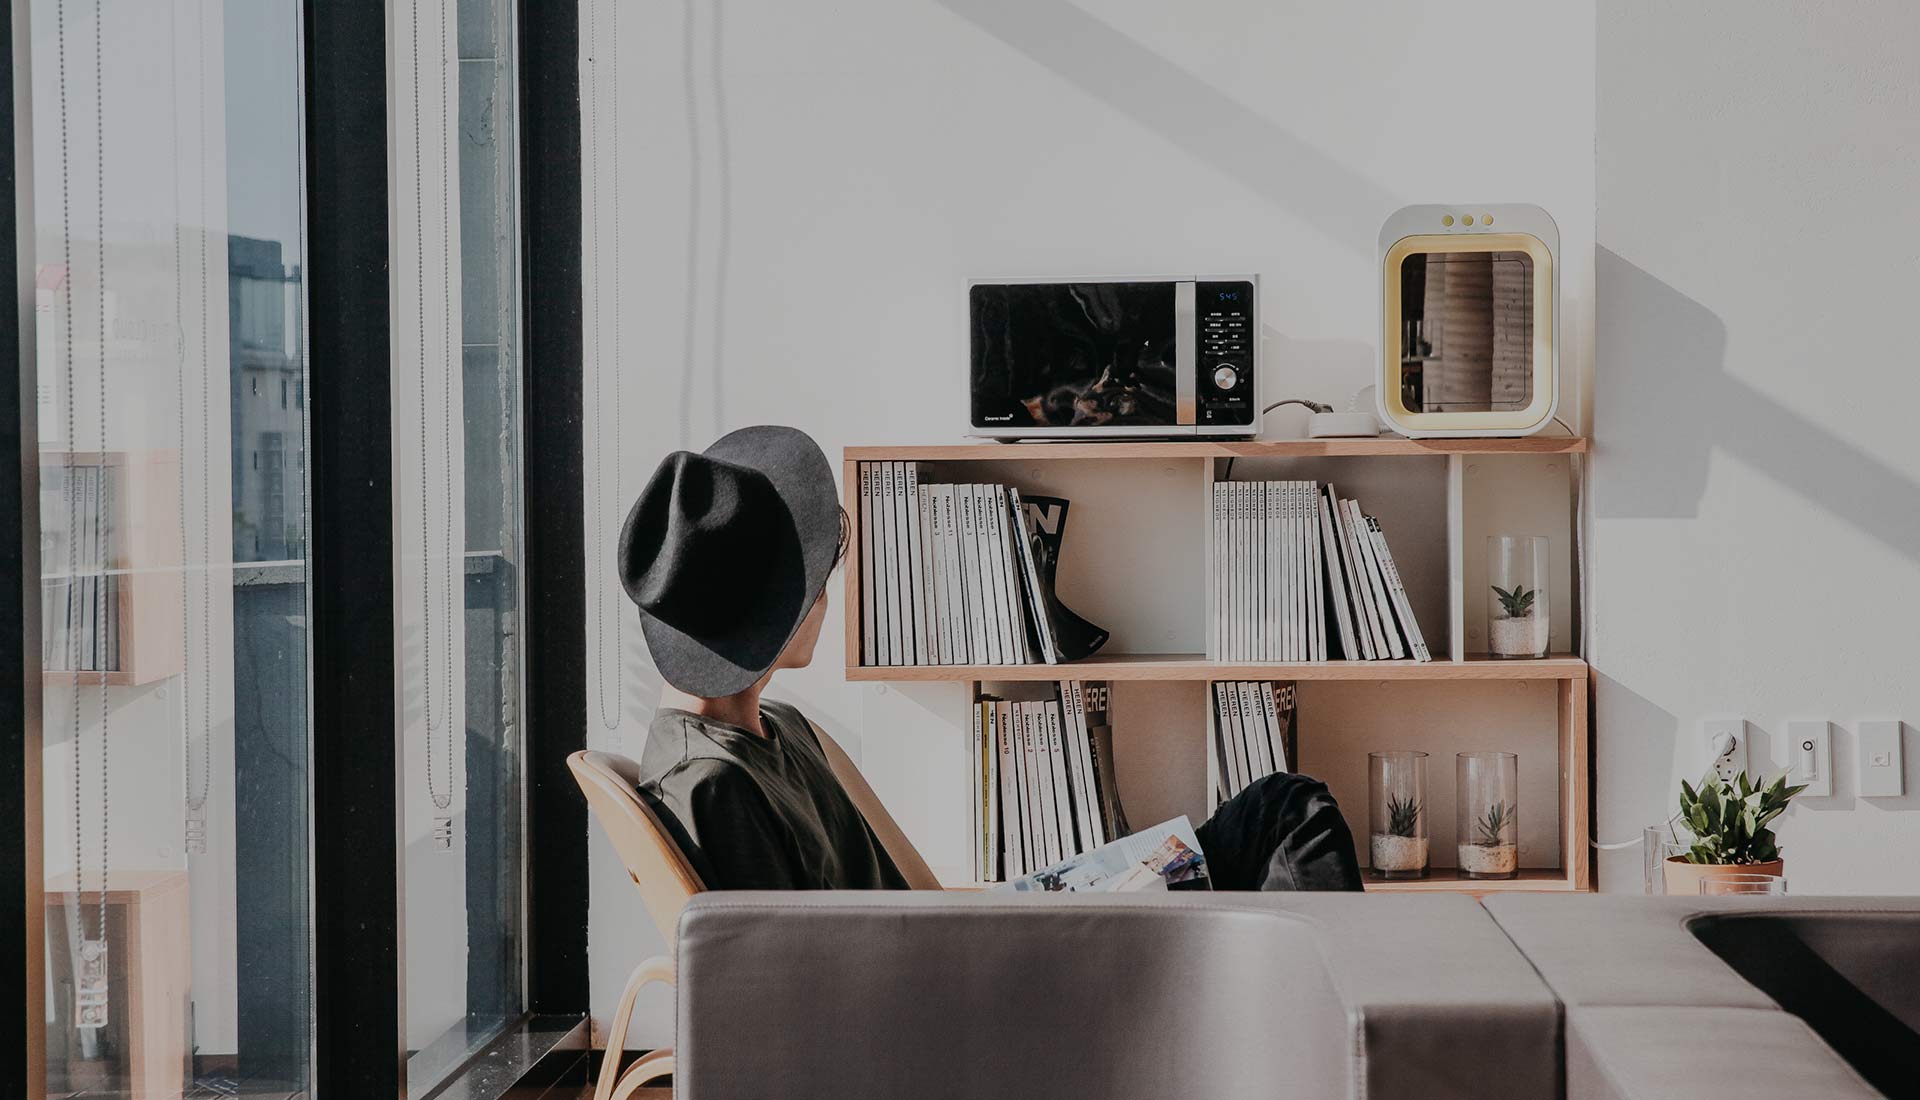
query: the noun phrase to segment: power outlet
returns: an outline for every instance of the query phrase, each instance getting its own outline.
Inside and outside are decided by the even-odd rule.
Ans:
[[[1805,785],[1804,797],[1819,798],[1832,796],[1834,792],[1831,759],[1831,725],[1824,721],[1789,721],[1787,725],[1790,785]]]
[[[1722,780],[1731,782],[1746,770],[1747,760],[1746,723],[1739,719],[1709,719],[1702,724],[1712,771]]]
[[[1863,797],[1898,797],[1904,793],[1901,722],[1897,721],[1875,720],[1860,722],[1857,755],[1859,778],[1859,794]]]

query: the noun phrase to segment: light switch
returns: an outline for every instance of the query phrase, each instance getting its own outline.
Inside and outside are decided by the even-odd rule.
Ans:
[[[1904,767],[1902,751],[1902,731],[1900,721],[1862,721],[1859,726],[1858,763],[1859,796],[1864,797],[1898,797],[1904,793]]]
[[[1832,792],[1830,724],[1824,721],[1789,721],[1787,725],[1790,767],[1789,785],[1806,785],[1803,797],[1830,797]]]
[[[1730,781],[1745,771],[1747,756],[1745,722],[1740,719],[1709,719],[1703,722],[1703,732],[1712,770],[1723,780]]]

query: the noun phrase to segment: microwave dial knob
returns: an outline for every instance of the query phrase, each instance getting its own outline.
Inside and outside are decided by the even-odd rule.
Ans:
[[[1223,364],[1216,368],[1212,375],[1213,381],[1217,388],[1224,391],[1231,391],[1238,383],[1238,373],[1234,366]]]

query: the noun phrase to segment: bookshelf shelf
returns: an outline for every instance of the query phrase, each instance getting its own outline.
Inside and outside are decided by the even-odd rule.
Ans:
[[[1523,851],[1537,864],[1511,880],[1464,880],[1449,866],[1420,881],[1366,881],[1368,891],[1387,893],[1577,892],[1591,890],[1590,668],[1572,649],[1578,627],[1577,506],[1585,436],[1537,436],[1512,439],[1333,439],[1329,440],[967,443],[847,447],[843,454],[843,494],[856,531],[844,565],[845,678],[864,684],[956,685],[976,695],[986,683],[1019,698],[1017,685],[1076,679],[1127,686],[1114,716],[1123,800],[1145,790],[1148,820],[1201,810],[1194,793],[1216,789],[1210,682],[1289,681],[1302,684],[1296,764],[1333,785],[1365,855],[1366,794],[1347,756],[1380,747],[1419,747],[1443,754],[1475,747],[1517,750],[1536,764],[1522,798]],[[1059,665],[863,665],[859,469],[868,462],[919,463],[923,482],[993,482],[1076,502],[1061,566],[1062,601],[1113,632],[1112,646],[1160,652],[1107,652]],[[1216,481],[1290,479],[1337,483],[1343,496],[1376,506],[1434,660],[1243,662],[1210,659],[1202,652],[1215,614],[1200,593],[1213,545],[1209,522]],[[1498,660],[1486,657],[1481,539],[1514,530],[1547,533],[1563,566],[1553,588],[1561,651],[1541,660]],[[941,873],[960,888],[983,888],[971,863]],[[936,695],[922,694],[912,705],[929,707]]]
[[[845,461],[928,461],[933,462],[1116,459],[1209,459],[1392,456],[1404,457],[1586,454],[1590,448],[1588,438],[1575,436],[1533,437],[1494,439],[1413,439],[1401,438],[1246,441],[1173,441],[1092,443],[1076,442],[976,443],[896,446],[845,447]]]
[[[1589,666],[1580,658],[1562,654],[1539,660],[1496,660],[1475,656],[1462,661],[1438,659],[1426,663],[1405,660],[1254,663],[1209,661],[1199,654],[1103,654],[1068,664],[987,665],[849,666],[845,675],[850,682],[882,682],[1052,681],[1066,679],[1150,681],[1279,680],[1314,681],[1553,681],[1586,680]]]
[[[1575,892],[1583,889],[1572,880],[1566,871],[1558,868],[1522,869],[1518,878],[1505,880],[1468,879],[1449,868],[1436,868],[1428,879],[1383,881],[1369,878],[1364,885],[1368,892],[1393,893],[1419,893],[1446,892],[1479,895],[1493,893],[1532,892]]]

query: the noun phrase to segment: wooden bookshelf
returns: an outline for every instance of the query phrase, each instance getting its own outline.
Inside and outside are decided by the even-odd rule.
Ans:
[[[855,529],[844,566],[845,678],[858,683],[957,684],[975,691],[982,682],[1037,682],[1073,679],[1141,684],[1265,680],[1389,686],[1402,682],[1447,686],[1553,684],[1552,724],[1524,737],[1547,735],[1557,757],[1557,795],[1545,820],[1557,819],[1557,852],[1531,852],[1536,861],[1557,854],[1559,866],[1526,868],[1513,880],[1467,880],[1448,867],[1435,867],[1427,880],[1366,881],[1368,891],[1489,893],[1592,890],[1589,721],[1590,669],[1578,655],[1560,652],[1539,660],[1497,660],[1471,651],[1477,637],[1466,614],[1468,499],[1474,492],[1507,494],[1516,491],[1509,480],[1492,489],[1475,486],[1501,469],[1532,471],[1517,490],[1571,514],[1573,472],[1555,456],[1585,456],[1591,448],[1585,437],[1539,436],[1521,438],[1416,440],[1400,438],[1252,441],[970,443],[846,448],[843,455],[844,497]],[[1433,661],[1224,662],[1193,652],[1102,652],[1084,660],[1060,665],[862,665],[859,464],[880,461],[929,463],[923,474],[929,481],[989,481],[1015,485],[1064,477],[1089,487],[1088,477],[1156,479],[1159,506],[1180,509],[1185,519],[1204,524],[1213,481],[1234,478],[1296,477],[1353,482],[1368,470],[1375,490],[1385,485],[1422,502],[1423,527],[1408,513],[1394,532],[1431,532],[1432,542],[1415,541],[1408,556],[1422,556],[1428,566],[1429,603],[1415,606],[1435,653]],[[1300,734],[1324,751],[1328,734]],[[1343,791],[1343,807],[1358,794],[1363,818],[1365,792]],[[1559,470],[1557,483],[1539,479],[1540,468]],[[1546,460],[1523,468],[1501,463],[1530,459]],[[1104,616],[1069,600],[1097,622]],[[1196,533],[1192,537],[1194,555],[1205,553]],[[1400,467],[1398,459],[1429,459]],[[1435,773],[1429,783],[1452,781]],[[1196,726],[1212,718],[1195,714]]]
[[[1204,459],[1387,456],[1407,457],[1588,454],[1589,439],[1575,436],[1514,438],[1464,439],[1410,439],[1398,437],[1257,441],[1205,441],[972,443],[894,446],[862,446],[845,448],[845,461],[1007,461],[1112,459]]]
[[[1587,662],[1565,653],[1538,660],[1495,660],[1477,656],[1458,661],[1439,659],[1423,663],[1406,660],[1251,663],[1210,661],[1198,654],[1098,654],[1090,658],[1069,664],[981,665],[850,666],[846,671],[848,681],[886,682],[1051,681],[1067,679],[1157,681],[1270,680],[1323,681],[1487,681],[1584,680],[1588,674]]]
[[[179,453],[172,450],[40,453],[42,471],[67,467],[109,467],[117,473],[117,506],[112,519],[117,550],[105,569],[118,580],[112,613],[118,617],[119,668],[111,671],[44,670],[43,681],[48,684],[135,685],[150,683],[179,673],[183,665],[181,629],[183,591],[179,523]],[[42,561],[43,586],[67,578],[64,561]]]

